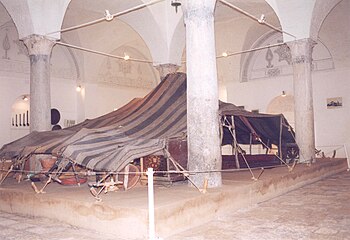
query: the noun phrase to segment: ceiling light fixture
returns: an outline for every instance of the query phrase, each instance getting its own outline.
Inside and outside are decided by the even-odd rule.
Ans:
[[[177,14],[178,7],[181,6],[181,2],[178,0],[172,0],[171,2],[171,6],[175,7],[175,11]]]
[[[260,18],[258,20],[259,23],[261,24],[265,23],[266,19],[265,15],[263,14],[261,14]]]
[[[228,55],[228,53],[227,52],[223,52],[222,55],[223,57],[227,57]]]
[[[110,14],[109,10],[105,10],[105,17],[106,21],[110,21],[113,20],[114,16]]]
[[[79,92],[83,89],[82,88],[80,85],[76,87],[76,91]]]
[[[284,97],[286,96],[286,92],[284,91],[283,90],[281,96]]]
[[[28,101],[28,97],[26,96],[27,95],[23,96],[22,100],[24,101]]]
[[[126,61],[130,59],[130,56],[126,54],[124,54],[124,60]]]

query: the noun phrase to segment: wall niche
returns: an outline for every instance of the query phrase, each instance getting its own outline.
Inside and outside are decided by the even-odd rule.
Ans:
[[[26,94],[18,96],[12,105],[11,110],[11,119],[10,123],[11,131],[11,139],[16,139],[21,137],[29,133],[30,119],[30,98],[29,94]]]

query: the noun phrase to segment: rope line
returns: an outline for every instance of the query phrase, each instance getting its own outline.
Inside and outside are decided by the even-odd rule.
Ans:
[[[244,160],[246,165],[249,170],[253,180],[257,180],[257,179],[252,171],[250,166],[243,153],[241,148],[237,146],[239,145],[238,144],[236,144],[235,148],[237,148],[238,154],[242,154],[241,155]],[[231,123],[227,120],[226,116],[225,115],[224,120],[223,126],[228,128],[232,137],[234,141],[235,142],[236,142],[235,137],[235,135],[233,131],[234,131],[234,128]],[[228,125],[227,126],[225,122],[227,122]]]
[[[107,16],[98,19],[81,24],[74,26],[66,28],[56,31],[48,33],[45,34],[47,35],[45,36],[54,34],[56,33],[69,31],[88,26],[104,21],[110,21],[111,20],[115,17],[121,16],[128,13],[135,11],[154,4],[164,1],[165,0],[155,0],[147,3],[141,4],[123,11],[113,14],[112,13],[109,17],[112,19],[108,20],[107,17]]]
[[[241,168],[239,169],[233,169],[211,170],[202,170],[198,171],[180,170],[156,171],[153,172],[156,174],[167,174],[165,173],[172,174],[180,174],[184,173],[191,174],[195,174],[210,173],[223,172],[221,173],[230,172],[242,172],[249,171],[248,168]],[[88,170],[88,172],[77,172],[78,175],[92,176],[97,175],[104,175],[109,173],[114,174],[146,174],[147,172],[148,171],[131,172],[119,171],[121,172],[115,171],[100,171],[96,172],[94,171]],[[39,171],[19,170],[13,169],[12,172],[21,173],[36,174],[40,174],[51,173],[48,171]],[[270,168],[274,168],[285,167],[282,165],[267,165],[269,166],[264,166],[263,168],[267,169]],[[249,168],[252,170],[261,170],[262,167],[253,167]],[[61,172],[64,174],[72,174],[73,176],[74,172],[72,171],[68,171],[66,172]],[[6,170],[0,169],[0,172],[6,172],[9,170]]]
[[[227,56],[222,56],[222,55],[215,57],[219,59],[221,58],[224,58],[236,55],[247,53],[249,52],[256,51],[272,47],[280,46],[286,44],[284,43],[275,43],[277,44],[273,44],[265,46],[253,48],[245,50],[239,51],[240,52],[229,53],[228,51]]]
[[[241,172],[255,170],[261,170],[262,168],[266,169],[273,168],[277,168],[284,167],[284,165],[267,165],[269,166],[259,167],[253,167],[247,168],[233,169],[210,170],[193,171],[187,170],[178,170],[158,171],[154,171],[154,174],[184,174],[182,173],[191,174],[214,173],[219,172],[223,173],[230,172]],[[79,175],[89,176],[110,174],[122,174],[120,175],[127,174],[145,174],[148,172],[146,171],[133,172],[117,171],[100,171],[96,172],[91,170],[87,170],[87,172],[72,172],[74,171],[61,172],[67,175],[71,174],[74,175],[75,173]],[[13,169],[13,163],[10,168],[8,170],[2,169],[0,169],[0,172],[9,172],[20,173],[35,174],[39,174],[52,173],[48,171],[35,171],[23,170]],[[345,148],[344,145],[336,145],[340,147],[337,150],[344,148]]]
[[[101,55],[106,56],[113,58],[114,58],[125,61],[131,61],[146,63],[154,63],[153,61],[147,60],[142,59],[132,58],[131,57],[126,60],[125,59],[125,57],[115,55],[106,53],[104,52],[99,51],[90,49],[83,47],[78,46],[66,43],[61,42],[57,42],[56,44],[72,48],[88,52]]]
[[[274,154],[281,162],[287,166],[290,171],[294,169],[292,168],[280,157],[276,154]],[[269,150],[271,150],[271,148],[266,144],[262,141],[260,137],[257,137],[257,140],[265,147]],[[229,130],[233,138],[234,138],[233,130],[233,126],[228,126],[228,125],[225,124],[224,126],[226,126]],[[242,156],[248,167],[250,170],[250,168],[245,157],[244,156],[241,152],[239,152]],[[226,117],[225,116],[224,122],[225,121],[230,125],[232,124],[226,119]],[[253,173],[251,172],[253,180],[254,178],[255,180],[255,177]]]
[[[220,0],[223,4],[233,9],[238,11],[252,19],[257,21],[261,24],[263,24],[275,30],[276,31],[286,34],[296,39],[296,36],[285,31],[269,23],[264,19],[263,20],[258,18],[251,14],[232,4],[224,0]]]

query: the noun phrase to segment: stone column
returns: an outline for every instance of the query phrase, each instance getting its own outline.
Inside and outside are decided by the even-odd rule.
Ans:
[[[51,107],[50,84],[50,60],[52,48],[55,43],[56,42],[39,35],[31,35],[23,40],[27,48],[29,53],[30,63],[30,131],[45,131],[51,129]]]
[[[175,64],[170,64],[170,63],[168,64],[161,64],[154,67],[158,70],[160,76],[160,80],[163,81],[167,74],[172,73],[174,73],[181,67]]]
[[[288,43],[291,50],[293,69],[295,111],[295,121],[296,141],[299,147],[300,159],[301,162],[312,162],[315,158],[315,144],[314,121],[312,77],[311,73],[312,63],[312,50],[315,42],[310,39],[303,39]]]
[[[216,0],[187,0],[184,6],[184,19],[186,27],[186,49],[187,71],[187,123],[188,145],[188,167],[190,171],[202,171],[221,170],[221,142],[219,134],[219,120],[218,111],[219,105],[215,47],[214,26],[214,11]],[[209,187],[218,187],[222,185],[221,172],[203,173],[190,176],[198,187],[202,187],[205,180],[207,178]]]

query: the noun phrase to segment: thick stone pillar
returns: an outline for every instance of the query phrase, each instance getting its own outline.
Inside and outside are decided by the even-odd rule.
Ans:
[[[315,144],[314,121],[312,77],[311,73],[312,61],[312,50],[315,42],[310,39],[303,39],[288,43],[291,50],[293,69],[295,109],[295,122],[296,140],[300,150],[300,162],[312,162],[315,158]]]
[[[172,73],[174,73],[181,67],[175,64],[161,64],[154,67],[158,70],[160,76],[160,80],[163,81],[167,74]]]
[[[51,107],[50,84],[50,60],[52,48],[55,43],[56,42],[39,35],[32,35],[23,40],[28,49],[30,61],[30,131],[45,131],[51,129]]]
[[[219,133],[219,120],[218,111],[219,105],[215,47],[214,26],[214,11],[216,0],[188,0],[184,7],[184,17],[186,28],[186,49],[187,71],[187,123],[188,145],[188,153],[189,159],[188,166],[190,171],[202,171],[221,170],[221,145]],[[190,176],[198,187],[202,187],[205,180],[207,178],[209,187],[218,187],[222,185],[221,172],[211,173],[200,173]]]

